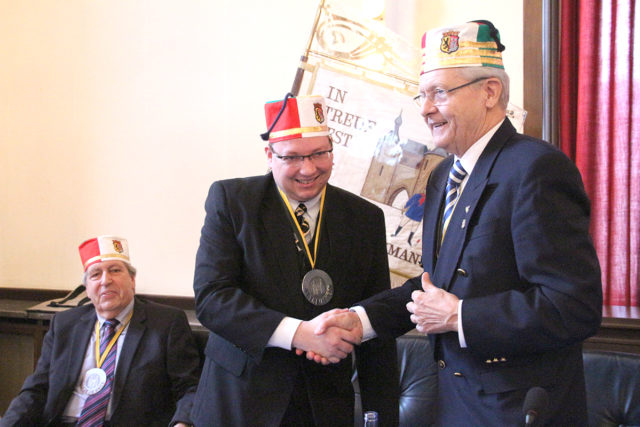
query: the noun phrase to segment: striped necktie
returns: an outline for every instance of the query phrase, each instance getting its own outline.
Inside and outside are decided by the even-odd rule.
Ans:
[[[114,377],[117,348],[117,341],[111,348],[101,367],[106,373],[106,383],[100,391],[94,394],[89,396],[85,402],[82,412],[78,421],[77,426],[88,427],[98,427],[103,426],[107,412]],[[102,327],[102,337],[100,341],[100,354],[104,353],[115,334],[119,322],[116,318],[105,321]]]
[[[453,212],[459,197],[460,193],[459,191],[460,185],[467,174],[465,170],[462,166],[459,160],[457,160],[451,169],[448,178],[446,189],[445,207],[442,219],[442,238],[443,240]]]
[[[307,207],[302,203],[301,202],[295,210],[295,214],[297,221],[300,226],[302,232],[306,235],[309,230],[310,227],[308,222],[304,215],[307,211]]]

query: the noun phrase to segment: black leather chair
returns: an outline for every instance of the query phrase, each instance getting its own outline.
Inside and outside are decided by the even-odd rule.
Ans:
[[[433,424],[434,418],[434,409],[437,396],[437,363],[433,358],[433,354],[428,336],[411,333],[397,338],[398,364],[400,372],[399,426],[428,426]]]
[[[437,365],[434,359],[429,340],[426,336],[411,332],[396,339],[400,385],[399,408],[399,427],[417,426],[424,427],[432,425],[434,420],[434,414],[433,410],[437,393]],[[355,426],[362,426],[363,418],[361,404],[357,384],[357,372],[353,378],[356,393]]]
[[[589,426],[595,427],[614,426],[640,426],[640,355],[610,351],[594,350],[584,350],[583,355],[587,396],[587,402]]]

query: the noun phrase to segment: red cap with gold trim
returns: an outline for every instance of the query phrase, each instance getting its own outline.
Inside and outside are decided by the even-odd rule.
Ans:
[[[265,104],[265,113],[266,123],[269,130],[264,134],[262,134],[263,139],[267,140],[271,143],[291,139],[321,136],[329,136],[329,130],[327,124],[327,110],[324,97],[317,95],[291,97],[289,95],[283,100],[269,102]]]
[[[128,243],[126,239],[114,236],[98,236],[98,237],[87,240],[79,246],[79,252],[85,272],[89,266],[95,263],[110,260],[118,260],[126,262],[130,264]]]

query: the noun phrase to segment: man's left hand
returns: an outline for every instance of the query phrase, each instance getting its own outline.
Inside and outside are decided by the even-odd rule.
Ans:
[[[459,298],[452,294],[434,286],[430,279],[429,274],[425,272],[422,276],[422,285],[423,291],[416,291],[412,292],[412,302],[407,303],[407,309],[411,314],[410,318],[412,322],[416,324],[416,329],[420,332],[427,334],[434,334],[452,331],[457,331],[458,325],[458,308]]]

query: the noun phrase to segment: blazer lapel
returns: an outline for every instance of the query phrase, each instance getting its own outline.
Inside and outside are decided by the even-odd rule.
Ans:
[[[136,299],[134,305],[132,318],[129,324],[117,364],[116,373],[112,398],[112,413],[115,413],[122,393],[125,381],[129,374],[134,356],[146,329],[145,320],[146,322],[146,311],[143,303],[141,303]]]
[[[264,198],[260,209],[263,227],[268,239],[269,248],[264,255],[267,258],[270,265],[279,267],[279,272],[284,280],[290,280],[294,275],[291,274],[292,268],[295,272],[299,270],[299,259],[296,250],[294,234],[291,226],[286,209],[273,179],[270,179],[271,182],[266,189]],[[303,245],[299,244],[302,249]]]
[[[436,262],[439,243],[440,223],[439,219],[444,199],[444,195],[448,172],[453,162],[453,155],[442,161],[442,168],[443,172],[438,174],[434,171],[427,186],[426,197],[428,201],[425,206],[423,225],[423,236],[422,259],[424,270],[433,275]]]
[[[448,290],[457,267],[466,239],[469,221],[482,194],[486,185],[486,179],[474,186],[469,186],[470,182],[468,183],[461,196],[451,217],[447,231],[440,250],[435,276],[443,289]],[[476,172],[474,168],[472,175]]]
[[[318,247],[318,257],[316,268],[322,269],[330,275],[334,286],[345,282],[341,275],[345,273],[345,269],[340,266],[345,260],[339,256],[332,256],[332,252],[336,251],[336,254],[346,254],[351,253],[351,242],[346,233],[339,232],[339,228],[343,227],[350,222],[342,208],[342,204],[338,195],[334,188],[327,184],[325,204],[321,226],[320,235],[315,237],[320,239]]]
[[[508,138],[516,132],[509,120],[506,119],[491,139],[480,156],[473,170],[451,217],[445,238],[442,243],[434,276],[443,289],[449,290],[467,237],[468,226],[476,208],[477,204],[485,189],[495,160]]]
[[[64,384],[65,395],[58,396],[54,413],[61,415],[76,385],[80,378],[83,363],[91,335],[94,330],[95,324],[97,317],[92,306],[88,312],[81,315],[77,323],[72,327],[71,338],[67,355]]]

